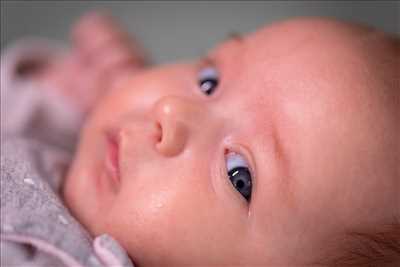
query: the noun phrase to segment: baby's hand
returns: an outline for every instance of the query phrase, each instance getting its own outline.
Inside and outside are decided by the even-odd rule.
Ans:
[[[69,53],[50,63],[46,69],[41,75],[40,79],[48,85],[47,88],[55,88],[85,113],[89,112],[101,96],[111,88],[127,76],[132,74],[145,66],[144,54],[134,39],[129,37],[127,32],[123,31],[121,27],[109,16],[95,12],[84,15],[73,28],[71,36],[72,38],[72,49]]]

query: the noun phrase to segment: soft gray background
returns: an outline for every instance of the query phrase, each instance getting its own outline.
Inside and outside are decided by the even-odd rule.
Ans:
[[[1,48],[22,36],[34,35],[66,40],[70,25],[81,15],[86,11],[94,9],[103,9],[108,10],[117,17],[130,32],[135,34],[152,56],[154,62],[164,63],[172,60],[198,56],[233,31],[241,33],[251,31],[264,24],[281,19],[296,16],[312,15],[321,16],[330,16],[369,24],[389,32],[395,32],[400,34],[400,25],[399,18],[400,6],[399,1],[273,1],[253,2],[249,1],[235,2],[224,1],[218,2],[182,1],[168,2],[164,1],[160,2],[151,1],[143,2],[136,1],[132,2],[124,1],[116,2],[86,1],[1,1]]]

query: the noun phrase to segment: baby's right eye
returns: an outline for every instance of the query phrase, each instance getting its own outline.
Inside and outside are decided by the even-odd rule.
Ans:
[[[251,198],[252,188],[252,176],[248,165],[244,157],[237,153],[231,152],[226,155],[226,167],[229,178],[234,188],[249,202]]]
[[[219,81],[219,76],[218,72],[216,68],[212,66],[208,66],[201,69],[198,76],[198,82],[200,89],[203,93],[207,95],[211,95],[214,92],[218,85]]]

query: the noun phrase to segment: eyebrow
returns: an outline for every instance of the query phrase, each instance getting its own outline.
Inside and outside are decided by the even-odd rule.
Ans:
[[[229,32],[222,41],[218,45],[224,44],[224,43],[233,41],[241,44],[244,42],[243,36],[240,33],[236,32],[232,31],[234,32]],[[202,64],[209,65],[216,65],[215,59],[211,57],[210,54],[206,53],[201,56],[200,55],[201,62]]]
[[[243,42],[243,37],[240,33],[236,32],[230,32],[225,38],[224,40],[225,42],[234,41],[241,43]]]
[[[244,41],[243,37],[240,33],[236,32],[229,32],[223,40],[219,45],[220,45],[227,42],[236,42],[240,44],[242,44]],[[211,57],[207,52],[205,55],[201,56],[201,60],[202,64],[214,65],[215,66],[216,64],[215,59]]]
[[[204,55],[199,58],[198,67],[211,66],[215,66],[217,65],[215,59],[210,56],[211,55],[206,54]]]

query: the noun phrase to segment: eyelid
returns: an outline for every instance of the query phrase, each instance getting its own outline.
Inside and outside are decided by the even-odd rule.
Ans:
[[[252,209],[256,193],[257,182],[256,166],[252,155],[249,149],[235,141],[231,136],[226,136],[215,151],[215,153],[212,158],[213,164],[210,164],[212,185],[213,190],[215,194],[220,200],[224,202],[224,205],[232,206],[241,210],[240,212],[244,217],[242,218],[249,218],[252,213]],[[252,200],[248,203],[239,193],[235,193],[228,175],[226,165],[226,154],[231,151],[241,154],[246,160],[249,166],[249,169],[252,176]]]
[[[237,144],[231,139],[233,138],[227,138],[224,142],[225,148],[225,152],[224,156],[230,152],[232,152],[237,153],[241,155],[245,158],[252,175],[253,179],[256,175],[256,167],[254,159],[251,152],[250,151],[246,146]]]
[[[244,157],[241,153],[237,153],[235,152],[231,151],[225,154],[226,162],[226,167],[228,172],[237,167],[234,166],[240,166],[240,165],[244,167],[249,168],[249,165],[245,156]],[[230,162],[228,159],[229,157],[231,160]]]
[[[217,69],[215,67],[211,66],[208,66],[201,69],[198,74],[199,77],[197,78],[202,79],[213,78],[219,80],[219,73]]]

